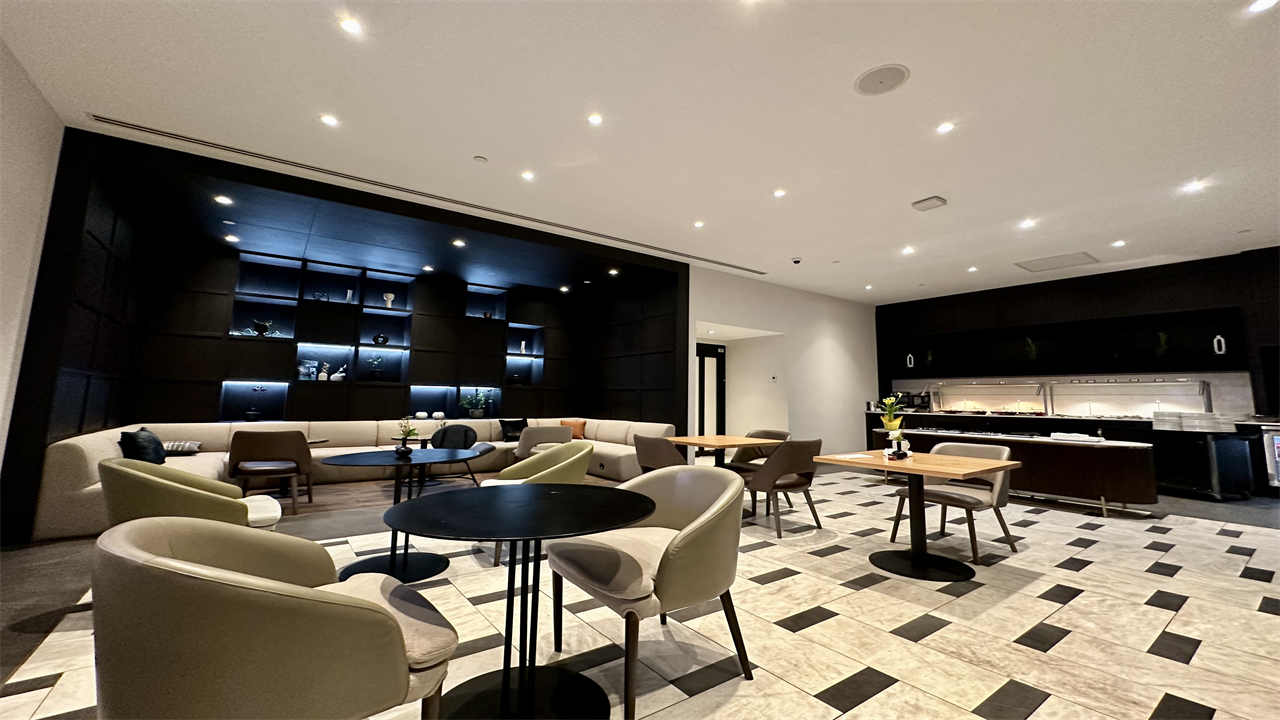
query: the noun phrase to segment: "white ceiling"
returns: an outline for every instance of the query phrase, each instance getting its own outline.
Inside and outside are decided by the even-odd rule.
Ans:
[[[780,335],[784,333],[754,329],[697,320],[695,323],[696,337],[701,340],[706,340],[710,342],[725,342],[753,338]]]
[[[537,218],[766,271],[766,281],[874,304],[1219,255],[1280,243],[1280,62],[1280,8],[1247,17],[1244,0],[1223,2],[579,3],[188,2],[3,0],[3,38],[68,125],[159,142],[87,120],[94,113]],[[880,98],[857,95],[851,87],[859,73],[883,63],[904,63],[912,72],[906,85]],[[1101,259],[1097,265],[1031,274],[1012,263],[1083,250]],[[950,201],[946,207],[920,214],[908,204],[934,194]],[[355,39],[337,27],[347,12],[368,30]],[[1183,195],[1177,188],[1196,178],[1211,183],[1201,194]],[[317,122],[323,112],[341,119],[336,129]],[[944,120],[958,125],[945,137],[933,129]],[[1030,231],[1017,228],[1027,216],[1040,220]],[[585,120],[594,111],[605,117],[598,127]]]

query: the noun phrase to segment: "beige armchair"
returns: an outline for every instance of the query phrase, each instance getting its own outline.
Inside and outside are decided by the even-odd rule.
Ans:
[[[237,486],[161,465],[135,460],[117,458],[99,461],[99,473],[109,521],[112,526],[143,517],[173,516],[202,518],[257,528],[274,526],[281,516],[281,507],[274,498],[261,495],[246,498]]]
[[[99,718],[362,718],[424,697],[423,718],[438,714],[440,688],[458,639],[452,627],[421,595],[384,574],[361,574],[339,584],[333,562],[325,549],[308,540],[196,518],[160,517],[134,520],[108,530],[99,537],[93,557],[94,624]]]
[[[553,574],[554,650],[561,650],[562,583],[564,578],[625,618],[624,712],[627,720],[635,718],[635,668],[640,620],[657,615],[665,622],[666,613],[719,597],[746,679],[753,677],[729,591],[735,579],[741,519],[742,478],[728,469],[701,466],[664,467],[617,486],[649,496],[657,504],[653,515],[631,527],[575,538],[550,541],[545,545]]]
[[[1018,550],[999,509],[1008,503],[1010,471],[1003,471],[968,480],[956,481],[927,476],[923,478],[924,483],[923,494],[924,502],[940,504],[940,532],[946,534],[946,513],[949,506],[962,508],[965,512],[974,564],[979,564],[979,555],[973,519],[973,510],[992,509],[1004,533],[1004,539],[1014,554]],[[1000,460],[1009,460],[1012,451],[1008,447],[971,443],[946,442],[937,444],[930,450],[930,454],[958,456]],[[896,491],[899,501],[889,542],[895,542],[904,505],[909,496],[908,488],[900,488]],[[990,487],[972,487],[979,483]],[[960,486],[957,482],[967,483]]]
[[[594,449],[591,443],[584,441],[572,441],[536,454],[503,470],[494,478],[483,481],[480,487],[489,487],[533,483],[553,483],[580,484],[584,482]],[[494,551],[494,567],[500,565],[502,542],[497,542]]]
[[[561,444],[570,442],[572,438],[572,428],[568,426],[535,426],[528,427],[521,431],[518,443],[513,453],[516,460],[523,460],[540,451],[535,449],[545,444]]]

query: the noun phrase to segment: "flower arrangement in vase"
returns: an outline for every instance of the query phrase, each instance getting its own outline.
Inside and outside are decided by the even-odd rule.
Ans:
[[[902,412],[903,407],[902,400],[904,395],[900,392],[895,392],[889,396],[881,399],[877,405],[877,409],[884,413],[880,418],[886,430],[893,431],[899,430],[903,419],[897,415]]]
[[[408,457],[412,455],[413,449],[408,447],[407,443],[409,439],[418,437],[418,432],[412,423],[412,416],[405,416],[398,421],[398,426],[400,437],[400,444],[396,446],[394,451],[397,457]]]

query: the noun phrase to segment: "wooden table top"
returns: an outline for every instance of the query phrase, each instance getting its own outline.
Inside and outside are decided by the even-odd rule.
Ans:
[[[959,456],[918,453],[904,460],[891,460],[879,450],[856,453],[823,455],[813,458],[816,463],[831,464],[952,479],[967,479],[1021,467],[1021,462]]]
[[[708,436],[693,436],[671,437],[667,438],[672,444],[715,449],[724,449],[746,447],[770,446],[781,444],[781,440],[723,435],[710,435]]]

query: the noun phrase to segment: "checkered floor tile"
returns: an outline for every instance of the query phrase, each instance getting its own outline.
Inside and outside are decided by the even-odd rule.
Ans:
[[[743,523],[734,598],[750,658],[758,668],[753,681],[743,680],[718,601],[672,612],[665,627],[654,618],[641,623],[638,715],[651,718],[734,718],[895,719],[935,718],[1037,719],[1236,718],[1274,720],[1280,713],[1280,530],[1172,516],[1158,520],[1086,517],[1063,509],[1012,505],[1005,510],[1019,550],[1012,553],[992,512],[975,513],[981,562],[974,580],[962,583],[932,583],[893,576],[867,563],[869,553],[889,548],[890,515],[880,504],[890,488],[862,474],[824,474],[812,490],[823,528],[817,528],[798,494],[795,509],[782,510],[783,538],[777,538],[771,518],[753,517]],[[472,677],[501,667],[506,568],[492,568],[491,546],[416,539],[416,548],[451,555],[447,573],[414,586],[455,624],[462,643],[451,663],[445,691]],[[0,690],[0,719],[95,717],[91,597],[84,598]],[[538,660],[583,671],[608,691],[620,718],[623,621],[609,610],[566,582],[563,653],[551,652],[550,573],[544,566]],[[340,566],[386,549],[388,533],[331,539],[322,543]],[[929,543],[932,551],[963,560],[971,559],[965,527],[952,525]],[[418,708],[404,705],[376,716],[381,720],[417,718]],[[925,514],[931,533],[940,524],[936,507]]]

